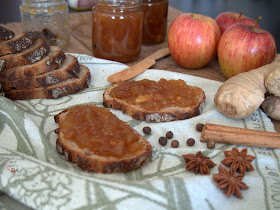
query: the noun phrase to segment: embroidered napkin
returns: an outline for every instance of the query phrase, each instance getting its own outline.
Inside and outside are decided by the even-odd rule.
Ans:
[[[54,116],[63,110],[76,105],[92,103],[102,107],[102,93],[111,84],[105,79],[110,75],[127,67],[126,65],[119,63],[95,58],[87,55],[73,54],[79,61],[90,69],[92,78],[89,88],[81,92],[53,100],[38,99],[18,101],[13,101],[0,96],[0,190],[21,202],[27,206],[36,209],[178,209],[280,209],[280,171],[279,162],[280,150],[255,147],[247,147],[249,154],[257,157],[252,163],[255,170],[248,172],[243,180],[250,188],[242,191],[244,199],[240,200],[235,197],[227,198],[222,190],[217,189],[217,183],[213,181],[212,175],[218,172],[218,166],[224,157],[223,150],[231,150],[233,146],[242,149],[246,146],[221,144],[217,143],[214,149],[207,149],[205,143],[200,142],[200,133],[195,130],[196,123],[212,123],[274,132],[273,125],[268,117],[260,110],[245,119],[239,120],[228,119],[216,110],[213,99],[217,89],[223,83],[193,76],[161,70],[148,70],[134,79],[138,80],[146,78],[153,80],[165,79],[183,79],[187,84],[197,86],[203,89],[206,95],[206,105],[201,115],[187,120],[159,123],[148,123],[134,119],[118,110],[110,110],[116,115],[146,137],[153,147],[152,161],[148,163],[139,169],[126,173],[108,174],[101,174],[83,171],[74,164],[66,161],[56,152],[55,143],[57,136],[54,131],[58,126],[54,121]],[[201,151],[218,165],[210,170],[210,175],[196,175],[192,172],[186,171],[182,154],[194,154]],[[178,140],[180,144],[178,148],[172,148],[170,144],[172,140],[168,140],[167,145],[163,147],[158,142],[159,137],[164,136],[168,130],[174,133],[173,139]],[[150,126],[153,134],[145,135],[142,131],[143,126]],[[194,146],[187,146],[185,141],[189,138],[194,138],[196,141]]]

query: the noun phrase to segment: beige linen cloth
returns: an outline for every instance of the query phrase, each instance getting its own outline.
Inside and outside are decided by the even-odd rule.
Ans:
[[[105,79],[110,75],[125,68],[124,64],[95,58],[87,55],[73,54],[78,58],[80,63],[88,66],[91,72],[92,78],[89,88],[81,92],[54,100],[39,99],[19,101],[13,101],[0,96],[0,190],[21,202],[27,206],[36,209],[154,209],[256,209],[280,209],[280,150],[255,147],[247,147],[249,154],[257,157],[252,163],[255,170],[247,173],[243,180],[250,188],[242,191],[243,199],[238,199],[234,197],[227,198],[222,190],[217,189],[217,183],[213,181],[212,175],[218,172],[218,167],[224,157],[223,150],[231,150],[233,146],[241,149],[247,146],[219,144],[213,149],[207,149],[206,144],[199,141],[201,134],[194,129],[197,123],[212,123],[275,132],[270,120],[260,109],[246,119],[238,120],[229,119],[216,110],[213,98],[217,89],[222,83],[188,75],[159,70],[148,70],[134,79],[146,78],[157,81],[161,78],[172,79],[183,79],[187,84],[197,86],[203,89],[206,95],[206,105],[201,115],[187,120],[159,123],[151,123],[135,120],[119,111],[110,110],[144,136],[142,128],[149,125],[152,129],[152,134],[145,136],[153,148],[152,160],[141,168],[127,173],[107,174],[101,174],[83,171],[74,164],[66,161],[56,152],[55,143],[57,136],[54,131],[58,126],[54,121],[54,116],[63,110],[76,105],[92,103],[102,107],[102,95],[104,91],[110,84]],[[196,175],[192,172],[186,171],[182,154],[194,153],[201,151],[217,164],[211,171],[211,175]],[[164,136],[167,131],[172,131],[174,135],[173,139],[178,140],[180,144],[178,148],[171,148],[171,139],[166,146],[160,146],[158,142],[159,137]],[[197,142],[191,147],[186,145],[187,138],[194,138]]]

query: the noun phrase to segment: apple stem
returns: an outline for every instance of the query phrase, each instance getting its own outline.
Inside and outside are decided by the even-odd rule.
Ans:
[[[244,12],[245,11],[241,11],[239,17],[240,18],[241,18]]]
[[[259,16],[252,30],[253,33],[258,23],[262,18],[263,17]]]

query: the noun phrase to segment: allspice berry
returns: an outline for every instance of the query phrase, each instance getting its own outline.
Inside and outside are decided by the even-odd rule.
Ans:
[[[215,141],[213,140],[208,140],[207,143],[207,148],[209,149],[213,149],[215,146]]]
[[[143,128],[143,133],[148,135],[151,134],[151,128],[148,126],[147,126]]]
[[[173,132],[172,131],[168,131],[166,134],[166,138],[170,139],[173,138]]]
[[[179,144],[179,141],[177,140],[172,140],[171,145],[172,148],[178,148]]]
[[[160,137],[159,140],[158,140],[160,145],[165,146],[167,143],[167,138],[165,137]]]
[[[199,123],[196,125],[196,129],[198,132],[202,132],[204,125],[203,123]]]
[[[189,146],[193,146],[195,144],[195,140],[193,138],[189,138],[188,140],[187,138],[186,144]]]

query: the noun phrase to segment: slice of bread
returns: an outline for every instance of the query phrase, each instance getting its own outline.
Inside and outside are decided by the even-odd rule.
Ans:
[[[13,31],[9,30],[6,28],[2,26],[0,26],[0,42],[2,42],[12,39],[15,35]]]
[[[106,89],[103,95],[103,106],[121,110],[125,113],[136,119],[140,120],[144,120],[147,122],[165,122],[177,120],[182,120],[190,118],[199,115],[202,111],[204,107],[205,101],[205,95],[202,89],[198,87],[188,86],[192,89],[196,89],[198,92],[195,97],[190,98],[189,100],[193,100],[192,105],[185,106],[175,106],[171,105],[160,109],[150,109],[148,110],[142,107],[141,103],[148,101],[154,103],[161,103],[155,101],[165,101],[170,100],[162,97],[167,97],[164,94],[159,96],[157,95],[158,93],[155,87],[154,91],[149,91],[148,93],[146,86],[142,86],[142,91],[140,94],[140,89],[136,89],[133,94],[135,98],[144,98],[145,100],[141,102],[133,103],[120,98],[110,96],[110,92],[115,88],[119,88],[123,84],[127,83],[132,82],[138,83],[140,81],[132,81],[134,80],[124,82],[122,81],[112,85]],[[176,101],[176,97],[187,97],[187,95],[183,96],[173,92],[175,95],[168,96],[175,99]],[[150,80],[142,80],[150,83],[155,82]],[[128,94],[127,93],[132,90],[127,89],[124,94]],[[170,89],[166,89],[165,92],[171,92]],[[181,87],[175,87],[173,89],[177,90]],[[155,99],[157,96],[162,98],[160,99]]]
[[[86,105],[79,105],[65,110],[58,114],[54,117],[55,121],[59,124],[59,128],[55,131],[58,135],[56,146],[57,151],[64,156],[67,161],[74,162],[82,169],[99,173],[105,173],[124,172],[139,168],[140,167],[151,159],[152,153],[152,149],[150,143],[136,131],[126,123],[120,120],[106,108],[96,106],[92,104]]]
[[[38,39],[42,37],[42,36],[43,35],[38,32],[26,32],[21,34],[20,34],[11,39],[4,42],[0,43],[0,56],[16,53],[20,52],[26,49],[30,46]]]
[[[39,38],[41,39],[37,39],[35,43],[25,50],[19,53],[6,55],[0,57],[0,71],[6,69],[29,64],[32,64],[40,60],[44,57],[49,54],[50,46],[44,41],[46,40]]]
[[[24,78],[29,79],[37,75],[42,74],[50,70],[55,69],[60,67],[66,57],[63,51],[60,47],[55,46],[51,46],[50,49],[49,54],[41,60],[33,64],[26,65],[22,66],[18,66],[13,68],[5,69],[1,71],[0,72],[0,82],[5,82],[13,80],[22,79]]]
[[[16,36],[15,37],[13,32],[5,28],[0,26],[0,94],[5,96],[13,100],[21,100],[38,98],[53,99],[83,90],[87,87],[90,80],[90,72],[87,67],[79,65],[77,58],[70,55],[66,56],[60,47],[50,46],[42,36],[41,32],[26,32]]]
[[[70,78],[77,78],[80,70],[80,67],[77,58],[71,55],[67,55],[66,58],[58,69],[54,69],[35,76],[34,77],[17,79],[15,80],[5,81],[7,82],[3,83],[3,87],[4,91],[14,90],[27,89],[42,87],[50,86],[61,82],[66,80]]]
[[[84,89],[87,87],[90,81],[90,72],[88,68],[86,66],[80,65],[80,70],[77,78],[71,78],[57,84],[45,87],[31,88],[32,89],[11,90],[5,91],[5,96],[13,100],[19,100],[32,99],[39,98],[54,99],[70,94],[75,93]]]

